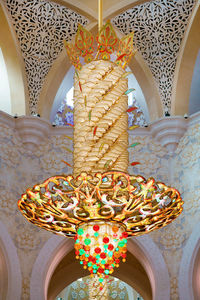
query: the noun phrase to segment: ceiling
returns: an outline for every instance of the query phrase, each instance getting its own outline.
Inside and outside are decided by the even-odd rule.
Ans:
[[[10,23],[17,37],[19,50],[23,58],[27,84],[29,95],[29,111],[32,113],[38,113],[38,104],[40,100],[40,94],[46,78],[53,65],[63,50],[63,39],[69,41],[75,35],[78,23],[93,28],[97,21],[97,1],[86,0],[80,1],[62,1],[26,0],[3,0],[4,5],[7,12]],[[197,0],[180,0],[126,1],[104,0],[104,14],[105,18],[110,17],[113,24],[122,34],[127,34],[135,30],[135,45],[139,53],[147,65],[151,73],[156,84],[164,112],[171,110],[172,90],[177,60],[181,47],[182,42],[187,31],[187,27]]]

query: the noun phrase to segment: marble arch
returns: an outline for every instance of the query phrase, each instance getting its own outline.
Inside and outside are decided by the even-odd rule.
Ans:
[[[16,35],[13,28],[10,18],[6,10],[0,2],[0,47],[1,47],[5,62],[8,75],[10,91],[11,99],[11,114],[24,115],[28,113],[28,105],[29,99],[25,76],[25,71],[24,64],[19,48]]]
[[[189,238],[184,248],[182,257],[180,265],[179,276],[179,294],[180,300],[184,300],[188,299],[192,300],[196,300],[200,299],[200,275],[199,277],[200,271],[200,230],[199,232],[200,223],[198,223]]]
[[[169,300],[170,296],[170,284],[168,271],[161,253],[156,245],[149,236],[143,236],[143,237],[131,239],[128,244],[128,251],[134,255],[138,259],[145,269],[150,281],[152,289],[153,296],[153,300]],[[73,247],[73,243],[72,240],[63,238],[58,236],[52,236],[46,243],[41,250],[37,258],[33,267],[30,284],[30,300],[47,300],[47,296],[48,286],[52,275],[56,267],[65,255],[71,251]]]
[[[172,115],[183,115],[188,112],[189,107],[190,91],[192,78],[197,56],[198,52],[200,48],[200,36],[199,32],[200,16],[200,2],[197,1],[190,19],[182,44],[177,61],[176,68],[174,76],[174,81],[172,93]]]
[[[19,260],[16,248],[4,224],[0,221],[0,297],[1,299],[10,300],[21,300],[21,272]]]

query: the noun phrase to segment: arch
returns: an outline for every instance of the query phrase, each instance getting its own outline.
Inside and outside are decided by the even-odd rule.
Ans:
[[[59,263],[56,268],[53,274],[49,283],[48,290],[48,294],[47,296],[48,300],[54,300],[57,295],[67,286],[78,279],[89,274],[80,266],[79,261],[75,260],[74,251],[73,249],[71,252],[66,255]],[[114,276],[119,279],[125,282],[134,289],[138,291],[144,299],[148,300],[152,300],[152,290],[149,278],[146,271],[142,265],[134,255],[128,250],[127,257],[127,263],[121,263],[119,269],[115,269]]]
[[[176,66],[174,77],[174,82],[172,92],[172,115],[183,115],[188,112],[189,106],[190,90],[192,78],[198,52],[200,48],[200,36],[199,32],[200,16],[200,2],[197,1],[192,14],[180,49],[179,54],[177,61]]]
[[[3,54],[8,75],[9,86],[10,90],[11,102],[11,114],[25,115],[28,108],[28,102],[26,101],[26,97],[28,100],[28,93],[26,85],[25,72],[24,65],[18,45],[18,43],[7,12],[3,5],[4,4],[0,4],[0,46]]]
[[[197,223],[184,248],[180,266],[178,282],[179,288],[179,294],[180,300],[190,299],[191,300],[196,300],[200,299],[200,280],[199,276],[200,272],[200,230],[199,232],[200,223]]]
[[[55,0],[56,3],[63,5],[72,9],[84,15],[93,21],[98,19],[98,10],[97,12],[98,6],[97,1],[79,0]],[[112,0],[108,1],[104,1],[103,6],[103,15],[104,19],[110,18],[110,19],[114,17],[116,15],[128,9],[144,3],[150,1],[148,0],[120,0],[116,2],[116,0]]]
[[[11,300],[15,299],[16,300],[21,300],[21,284],[22,286],[21,279],[22,281],[21,274],[20,265],[18,257],[16,248],[4,224],[0,221],[0,267],[1,265],[0,272],[1,284],[0,288],[1,296],[0,294],[1,299]]]
[[[153,121],[163,116],[163,110],[161,101],[157,86],[154,78],[147,64],[140,54],[137,52],[136,54],[129,64],[131,70],[135,76],[140,86],[145,97],[150,117],[150,121]],[[52,66],[46,78],[40,94],[40,98],[38,104],[39,110],[39,114],[44,118],[48,120],[50,119],[50,115],[54,99],[59,88],[66,74],[71,66],[70,62],[64,49]],[[91,31],[93,35],[97,35],[97,27],[96,23],[92,23],[86,28]],[[115,28],[117,34],[120,39],[123,35]]]
[[[128,251],[136,257],[141,263],[144,267],[148,275],[151,284],[153,295],[153,300],[169,300],[170,296],[170,284],[168,271],[161,253],[158,248],[149,236],[144,236],[142,237],[129,239],[128,246]],[[48,285],[56,267],[66,254],[72,250],[73,246],[73,240],[64,238],[57,236],[52,236],[46,243],[41,250],[37,258],[33,267],[31,278],[30,287],[30,300],[47,300]],[[129,277],[129,273],[125,276]],[[72,278],[74,276],[71,274]]]

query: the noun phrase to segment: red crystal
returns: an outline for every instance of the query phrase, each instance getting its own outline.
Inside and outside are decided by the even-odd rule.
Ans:
[[[109,243],[108,248],[110,251],[114,249],[114,247],[111,243],[110,245]]]
[[[95,253],[99,254],[101,252],[101,248],[97,247],[96,249],[95,247]]]
[[[105,272],[104,271],[104,269],[100,267],[99,269],[98,267],[98,272],[101,273]]]
[[[108,243],[109,242],[109,238],[108,237],[104,237],[103,240],[104,243]]]
[[[123,238],[127,238],[128,237],[128,233],[127,232],[123,232],[122,234]]]
[[[99,225],[94,225],[93,228],[94,231],[99,231],[100,228]]]
[[[106,258],[106,255],[103,251],[100,255],[100,256],[102,259]]]

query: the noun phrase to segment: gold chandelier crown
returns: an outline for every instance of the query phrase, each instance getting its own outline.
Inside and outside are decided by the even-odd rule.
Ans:
[[[97,52],[95,51],[94,42],[94,38],[92,34],[82,26],[79,23],[78,30],[75,37],[75,44],[64,42],[64,44],[71,62],[75,68],[80,70],[82,67],[82,59],[85,63],[89,63],[92,61],[101,59],[106,60],[110,60],[112,54],[116,52],[116,56],[115,63],[123,68],[128,64],[131,58],[136,52],[133,46],[133,40],[134,32],[131,33],[125,36],[120,40],[118,39],[116,34],[109,20],[104,25],[96,36],[97,46]]]

